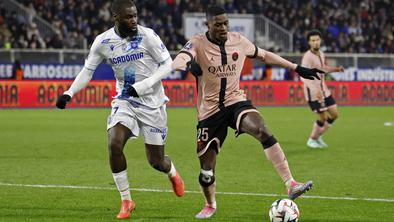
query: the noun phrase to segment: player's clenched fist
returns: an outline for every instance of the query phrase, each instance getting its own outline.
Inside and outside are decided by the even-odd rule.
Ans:
[[[56,107],[60,109],[65,109],[67,102],[71,101],[71,97],[68,95],[64,94],[59,97],[58,98],[56,103]]]

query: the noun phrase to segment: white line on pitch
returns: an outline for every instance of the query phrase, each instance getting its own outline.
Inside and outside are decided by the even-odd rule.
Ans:
[[[58,185],[26,184],[20,184],[4,183],[0,182],[0,186],[22,187],[45,188],[53,188],[76,189],[80,189],[103,190],[116,190],[116,187],[105,187],[83,186],[62,185]],[[394,199],[373,198],[353,197],[341,197],[319,196],[311,196],[303,195],[302,198],[315,199],[341,200],[360,201],[386,202],[394,202]],[[216,192],[217,194],[226,195],[252,196],[278,197],[287,197],[286,195],[274,194],[254,193],[232,192]],[[130,188],[134,191],[149,192],[174,192],[171,190],[151,189],[145,188]],[[187,193],[202,193],[199,191],[184,191]]]
[[[388,127],[393,126],[394,126],[394,122],[384,122],[384,126],[390,126]]]

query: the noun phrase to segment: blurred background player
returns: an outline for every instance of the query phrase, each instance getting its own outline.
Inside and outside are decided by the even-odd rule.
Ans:
[[[322,136],[338,117],[337,105],[328,88],[325,81],[325,75],[319,74],[321,79],[306,79],[301,76],[301,79],[304,84],[304,91],[305,97],[312,111],[318,114],[318,119],[314,122],[311,134],[307,142],[307,146],[311,148],[324,148],[329,146],[323,141]],[[331,67],[326,64],[324,54],[320,49],[322,37],[321,33],[317,30],[311,30],[307,35],[307,40],[310,48],[303,56],[301,65],[310,68],[316,68],[325,71],[326,73],[337,72],[344,72],[344,67]]]
[[[69,90],[59,97],[56,106],[61,109],[65,109],[66,105],[76,93],[85,87],[91,79],[94,71],[103,59],[108,59],[115,73],[117,94],[112,103],[112,111],[108,118],[107,126],[108,134],[109,161],[115,183],[121,195],[122,203],[120,211],[116,218],[122,219],[128,218],[135,207],[135,203],[131,197],[127,173],[127,164],[123,149],[129,137],[138,137],[140,133],[143,134],[148,162],[152,167],[167,174],[172,184],[176,196],[184,196],[184,185],[182,180],[169,157],[164,154],[164,146],[167,135],[167,122],[166,105],[168,101],[161,83],[160,78],[156,78],[157,73],[170,72],[172,60],[169,53],[159,37],[150,29],[137,24],[137,9],[132,0],[114,0],[111,8],[115,22],[115,26],[95,38],[88,57],[83,68],[74,81]],[[140,84],[145,78],[153,81],[151,86],[143,92]]]
[[[267,127],[264,121],[259,113],[239,87],[241,70],[246,57],[257,58],[268,64],[276,65],[296,71],[305,78],[319,78],[317,74],[320,70],[301,67],[284,59],[277,55],[259,48],[239,33],[229,32],[229,20],[226,12],[222,7],[212,6],[207,9],[206,16],[208,30],[206,33],[194,36],[179,53],[173,63],[173,68],[184,70],[188,67],[197,78],[198,98],[197,104],[198,114],[197,137],[197,152],[200,162],[200,171],[199,180],[206,202],[202,210],[197,214],[195,218],[210,218],[216,211],[217,206],[215,196],[215,172],[216,158],[226,137],[228,127],[235,129],[237,134],[246,133],[254,137],[262,144],[266,156],[270,160],[285,184],[290,199],[294,199],[301,195],[312,187],[312,180],[305,183],[299,183],[294,180],[285,156],[279,144]]]

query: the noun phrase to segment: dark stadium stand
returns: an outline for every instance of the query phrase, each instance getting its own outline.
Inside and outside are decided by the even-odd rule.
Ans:
[[[183,35],[182,24],[182,12],[203,12],[206,5],[215,3],[223,5],[229,13],[245,13],[262,14],[274,21],[285,28],[294,32],[294,49],[301,52],[307,50],[307,43],[305,37],[307,31],[315,28],[321,30],[324,36],[326,52],[371,53],[394,53],[393,41],[394,31],[394,4],[390,4],[391,0],[365,0],[361,1],[355,0],[294,0],[290,1],[284,0],[192,0],[144,0],[136,2],[139,9],[140,24],[153,28],[160,36],[169,50],[178,50],[186,41]],[[85,38],[90,45],[96,35],[113,26],[109,9],[110,5],[109,1],[97,0],[60,0],[56,1],[34,0],[17,0],[28,8],[31,15],[27,18],[5,8],[0,1],[0,48],[83,48],[82,42]],[[44,38],[38,32],[31,18],[36,15],[40,16],[61,31],[52,38]]]

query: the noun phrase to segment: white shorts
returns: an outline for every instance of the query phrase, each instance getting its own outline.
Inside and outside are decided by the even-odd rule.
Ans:
[[[111,113],[108,118],[107,125],[107,130],[113,127],[118,123],[119,123],[130,129],[132,133],[132,138],[137,138],[141,131],[144,138],[145,144],[158,145],[164,145],[166,141],[167,135],[167,121],[166,104],[160,107],[155,109],[133,105],[129,102],[125,100],[118,99],[114,99],[111,104],[112,108]]]

